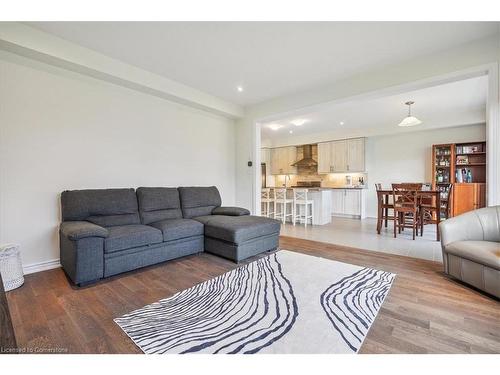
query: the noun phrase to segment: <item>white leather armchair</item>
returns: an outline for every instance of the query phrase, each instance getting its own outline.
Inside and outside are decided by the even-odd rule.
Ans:
[[[496,206],[475,210],[441,222],[439,226],[443,256],[444,268],[445,273],[486,292],[500,299],[500,206]]]

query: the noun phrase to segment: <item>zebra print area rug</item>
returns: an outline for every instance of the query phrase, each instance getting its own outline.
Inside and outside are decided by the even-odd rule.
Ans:
[[[152,304],[122,316],[114,320],[144,353],[357,353],[395,278],[395,274],[282,250]]]

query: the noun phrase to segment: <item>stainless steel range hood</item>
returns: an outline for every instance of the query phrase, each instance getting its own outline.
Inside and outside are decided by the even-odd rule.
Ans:
[[[318,165],[317,161],[315,161],[312,157],[312,145],[304,145],[302,146],[303,154],[303,158],[300,160],[292,164],[292,166],[301,167],[313,167]]]

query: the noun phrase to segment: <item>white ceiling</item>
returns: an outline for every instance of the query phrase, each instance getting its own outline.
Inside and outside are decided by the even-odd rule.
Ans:
[[[309,113],[304,113],[299,116],[285,118],[269,123],[262,124],[262,139],[273,144],[283,144],[295,140],[301,143],[300,139],[308,136],[328,133],[329,139],[341,138],[355,136],[365,136],[424,130],[481,123],[485,123],[485,118],[487,91],[487,77],[483,76],[404,93],[375,99],[352,101],[327,106],[319,112]],[[396,126],[407,114],[407,106],[403,104],[410,100],[416,102],[412,107],[412,114],[421,120],[423,124],[408,128]],[[290,122],[299,118],[310,120],[299,128]],[[268,127],[272,124],[276,124],[284,126],[275,132]],[[288,134],[291,129],[294,134]],[[344,121],[344,125],[339,124]]]
[[[339,79],[388,64],[393,64],[477,39],[498,32],[498,23],[475,22],[241,22],[30,22],[29,25],[109,56],[238,104],[249,105],[275,97],[332,83]],[[245,92],[238,93],[236,88],[240,84]]]

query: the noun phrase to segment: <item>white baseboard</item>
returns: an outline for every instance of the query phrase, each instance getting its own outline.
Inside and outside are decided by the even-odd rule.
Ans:
[[[43,271],[61,267],[60,260],[61,259],[54,259],[52,260],[35,263],[24,265],[23,266],[23,272],[25,275]]]

